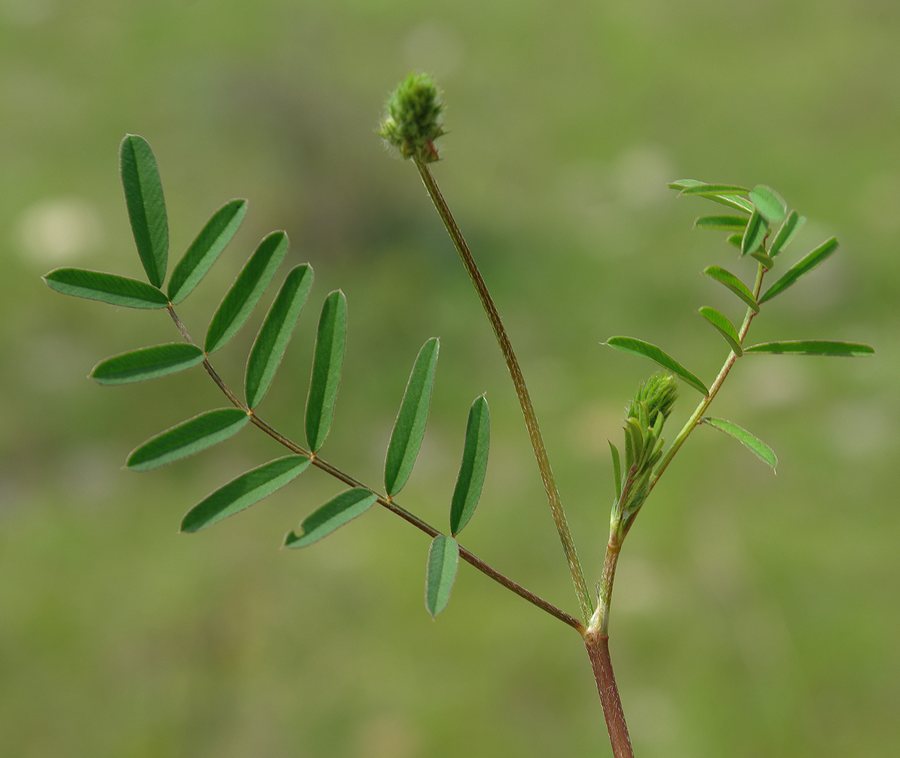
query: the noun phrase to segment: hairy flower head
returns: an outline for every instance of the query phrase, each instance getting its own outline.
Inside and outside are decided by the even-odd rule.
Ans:
[[[404,158],[415,158],[428,162],[437,161],[439,156],[433,142],[445,133],[442,124],[443,101],[440,93],[430,75],[422,73],[413,73],[397,86],[386,103],[386,113],[378,133],[391,145],[398,149]]]

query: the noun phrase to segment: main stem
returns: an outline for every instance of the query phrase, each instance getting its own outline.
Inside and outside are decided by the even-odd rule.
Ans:
[[[539,425],[521,368],[498,311],[466,241],[426,162],[417,156],[415,163],[427,191],[473,283],[496,336],[516,391],[555,525],[561,541],[584,621],[590,617],[593,607],[573,538],[568,525]]]
[[[633,750],[617,686],[610,656],[608,636],[596,630],[586,632],[584,638],[585,646],[590,660],[602,706],[614,758],[633,758]]]
[[[362,487],[376,494],[380,505],[431,537],[439,536],[439,530],[388,498],[378,493],[279,432],[258,416],[233,392],[210,362],[205,356],[202,365],[212,380],[233,405],[246,413],[254,425],[278,443],[294,453],[308,458],[311,464],[351,487]],[[460,544],[459,549],[460,557],[479,571],[515,594],[583,634],[584,626],[580,621],[498,571]],[[186,342],[194,344],[193,339],[170,302],[167,309],[173,321]]]

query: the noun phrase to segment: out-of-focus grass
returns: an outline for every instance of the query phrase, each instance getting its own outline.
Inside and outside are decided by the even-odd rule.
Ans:
[[[715,432],[699,431],[659,488],[625,549],[615,601],[614,646],[623,698],[641,755],[890,756],[897,751],[898,577],[896,318],[900,189],[896,44],[900,11],[891,1],[727,4],[651,0],[614,6],[458,3],[442,10],[408,2],[111,3],[8,0],[0,7],[0,201],[2,416],[0,423],[0,729],[4,754],[19,756],[403,756],[601,754],[606,748],[596,696],[577,637],[464,568],[449,610],[433,624],[421,606],[425,540],[381,511],[300,555],[277,550],[280,536],[336,487],[314,471],[256,510],[193,538],[175,534],[182,512],[212,487],[276,451],[251,431],[200,458],[148,476],[119,470],[129,447],[172,422],[222,401],[199,373],[132,388],[98,389],[80,378],[104,355],[176,336],[162,315],[120,311],[52,296],[37,277],[57,264],[139,273],[116,177],[115,145],[126,130],[146,134],[161,160],[176,257],[212,210],[231,196],[250,197],[251,214],[235,242],[183,311],[199,334],[219,297],[259,235],[284,225],[294,241],[290,261],[315,264],[317,287],[264,414],[299,435],[315,313],[326,291],[341,285],[350,298],[350,341],[338,418],[327,455],[369,482],[377,482],[388,432],[414,351],[432,333],[444,339],[429,438],[403,503],[437,523],[445,520],[469,401],[487,389],[495,418],[492,463],[482,508],[466,535],[467,545],[566,608],[575,606],[508,381],[467,283],[410,167],[387,157],[373,133],[383,95],[410,67],[432,70],[448,91],[448,135],[437,173],[481,260],[520,350],[586,566],[596,576],[611,490],[605,439],[617,437],[621,408],[648,366],[597,346],[610,333],[636,334],[664,345],[708,378],[725,348],[692,311],[705,302],[737,315],[733,302],[697,272],[711,262],[740,266],[719,237],[689,231],[701,201],[674,200],[663,185],[679,176],[775,185],[811,219],[797,250],[835,232],[844,245],[834,260],[770,307],[754,328],[756,336],[870,339],[879,355],[868,362],[756,357],[740,363],[716,410],[770,440],[781,456],[778,478]],[[237,385],[252,327],[218,361]],[[686,388],[672,425],[683,420],[693,399]]]

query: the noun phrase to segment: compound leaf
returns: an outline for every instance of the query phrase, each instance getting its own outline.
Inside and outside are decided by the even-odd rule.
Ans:
[[[248,407],[253,408],[259,404],[267,392],[284,355],[303,306],[308,296],[313,280],[313,270],[307,263],[296,267],[290,271],[270,308],[250,351],[245,374],[245,395]]]
[[[377,496],[369,490],[362,488],[354,488],[338,495],[304,519],[300,526],[300,533],[290,532],[285,539],[284,546],[291,548],[302,548],[319,541],[364,512],[377,502]]]
[[[142,136],[127,134],[120,145],[120,170],[128,214],[139,256],[151,284],[160,288],[165,277],[168,257],[168,224],[165,203],[157,164],[149,143]]]
[[[482,395],[474,401],[470,409],[467,422],[462,460],[451,502],[450,523],[452,536],[456,536],[471,519],[479,502],[486,474],[490,442],[490,417],[489,408],[486,398]]]
[[[126,467],[138,471],[150,470],[194,454],[206,449],[233,436],[248,423],[250,417],[243,411],[236,408],[223,408],[202,413],[155,436],[135,449],[127,458]]]
[[[401,490],[408,480],[418,455],[425,432],[439,351],[439,340],[434,337],[425,342],[418,354],[410,374],[391,437],[386,457],[384,476],[386,491],[389,496],[394,496]]]
[[[704,306],[699,309],[700,315],[714,327],[724,338],[736,355],[741,356],[743,351],[740,343],[740,339],[736,329],[732,322],[723,314],[719,311],[709,306]]]
[[[789,340],[787,341],[776,341],[757,344],[744,348],[746,353],[788,354],[845,357],[852,357],[873,354],[875,349],[866,344],[841,341],[821,340]]]
[[[793,266],[763,294],[759,302],[763,303],[773,298],[793,285],[799,278],[813,269],[823,262],[838,249],[838,240],[833,237],[824,242]]]
[[[438,534],[433,540],[429,548],[426,571],[425,598],[426,609],[433,618],[446,608],[448,603],[457,572],[459,559],[459,545],[453,538]]]
[[[196,345],[185,343],[169,343],[144,348],[120,354],[103,360],[94,367],[89,376],[99,383],[106,385],[115,385],[141,381],[156,378],[188,369],[201,363],[204,358],[203,351]]]
[[[44,276],[44,280],[50,288],[63,294],[94,300],[117,306],[144,309],[157,309],[167,307],[168,301],[165,294],[156,287],[137,280],[112,274],[77,268],[58,268]]]
[[[222,347],[244,324],[274,275],[288,249],[288,238],[284,231],[275,231],[264,237],[239,274],[221,302],[210,323],[205,340],[205,350],[209,354]]]
[[[309,458],[298,455],[289,455],[269,462],[244,473],[217,490],[191,509],[184,517],[180,527],[182,532],[196,532],[249,507],[283,487],[300,475],[310,464]]]
[[[306,409],[305,422],[307,441],[312,451],[317,452],[323,445],[329,433],[333,419],[335,402],[340,383],[345,349],[347,322],[347,302],[343,291],[337,290],[330,293],[324,302],[319,321]]]
[[[743,427],[721,418],[706,417],[701,420],[708,425],[728,434],[743,445],[774,470],[777,466],[777,456],[769,446]]]
[[[656,346],[640,339],[623,336],[615,336],[608,339],[605,344],[620,350],[649,358],[677,375],[704,395],[708,395],[708,390],[700,379],[672,357]]]
[[[201,281],[238,230],[246,214],[247,202],[242,199],[233,199],[216,211],[196,237],[173,270],[168,286],[169,299],[176,305],[184,300]]]

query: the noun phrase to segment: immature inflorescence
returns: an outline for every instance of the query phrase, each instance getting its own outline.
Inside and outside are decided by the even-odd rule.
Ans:
[[[444,106],[441,94],[431,77],[423,72],[409,75],[392,93],[386,104],[386,114],[378,132],[391,146],[398,149],[404,158],[414,158],[426,162],[433,162],[439,158],[434,142],[445,133],[442,123],[442,115]]]
[[[677,398],[677,384],[675,379],[671,374],[660,372],[653,375],[640,385],[638,390],[627,408],[626,417],[639,420],[646,414],[647,427],[652,427],[661,413],[663,421],[668,418]]]
[[[617,474],[617,497],[611,513],[613,534],[618,542],[622,540],[647,497],[654,468],[661,458],[664,441],[661,436],[663,427],[671,412],[678,395],[676,379],[670,373],[661,372],[653,375],[641,384],[627,407],[624,424],[625,438],[625,454],[624,469]],[[618,461],[618,451],[614,451],[615,460]]]

